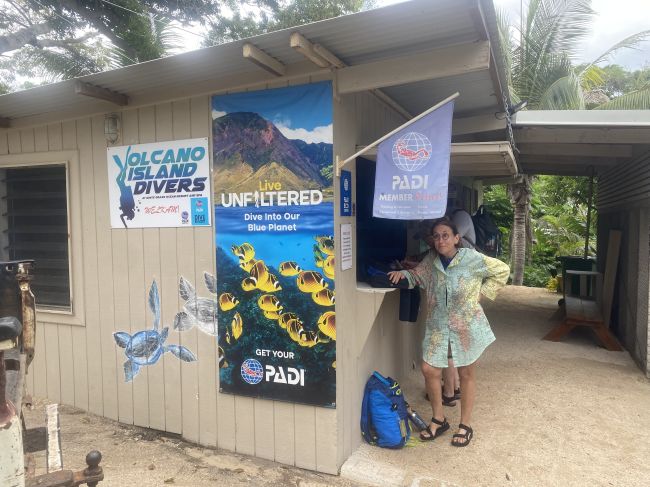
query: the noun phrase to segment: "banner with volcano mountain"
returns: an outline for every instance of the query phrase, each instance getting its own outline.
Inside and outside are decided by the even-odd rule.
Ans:
[[[334,407],[336,395],[335,253],[333,231],[332,87],[331,81],[283,88],[212,96],[213,171],[218,307],[218,336],[220,391],[235,394],[323,406]]]

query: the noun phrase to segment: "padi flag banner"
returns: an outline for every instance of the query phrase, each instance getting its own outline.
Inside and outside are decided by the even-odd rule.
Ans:
[[[451,132],[454,104],[452,100],[408,126],[379,144],[378,148],[373,207],[373,216],[390,219],[429,219],[442,217],[446,210],[451,142]]]

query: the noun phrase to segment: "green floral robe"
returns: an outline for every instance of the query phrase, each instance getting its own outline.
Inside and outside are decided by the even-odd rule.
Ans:
[[[497,259],[486,256],[472,249],[461,248],[445,270],[438,256],[433,252],[429,252],[418,266],[408,271],[401,271],[408,280],[410,288],[418,286],[425,290],[427,307],[426,328],[423,344],[423,360],[434,367],[448,367],[448,350],[450,349],[456,366],[463,366],[471,364],[477,360],[485,349],[495,338],[488,321],[479,302],[480,293],[494,300],[499,289],[506,284],[510,271],[508,265]]]

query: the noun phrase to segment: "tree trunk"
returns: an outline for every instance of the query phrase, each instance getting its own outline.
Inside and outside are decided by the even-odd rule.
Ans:
[[[531,196],[531,178],[527,175],[521,175],[517,183],[508,186],[508,191],[514,210],[514,218],[512,230],[511,263],[513,274],[513,285],[523,285],[524,269],[526,260],[527,236],[527,224],[529,221],[529,216]]]

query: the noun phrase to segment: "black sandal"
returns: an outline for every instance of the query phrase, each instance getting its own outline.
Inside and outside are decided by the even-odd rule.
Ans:
[[[442,402],[443,406],[454,407],[456,404],[456,399],[455,395],[450,396],[446,396],[442,393]]]
[[[457,447],[464,447],[468,445],[473,437],[473,429],[470,427],[461,423],[459,425],[459,429],[465,429],[465,434],[458,433],[453,435],[451,445]],[[460,438],[466,440],[463,442],[453,441],[456,438]]]
[[[430,425],[427,425],[426,429],[422,432],[421,432],[419,437],[421,441],[431,441],[441,435],[448,430],[450,426],[446,419],[446,418],[441,421],[436,420],[435,417],[431,417],[431,422],[439,426],[435,431],[435,433],[432,432]],[[422,436],[425,431],[427,432],[429,436]]]

